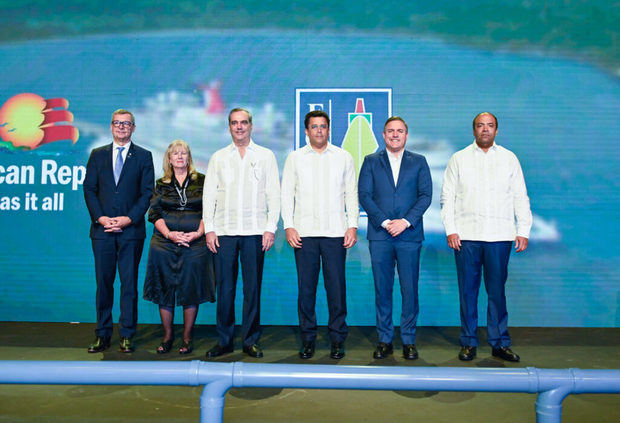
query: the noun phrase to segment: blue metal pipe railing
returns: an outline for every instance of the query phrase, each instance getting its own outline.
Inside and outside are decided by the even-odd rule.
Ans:
[[[186,362],[152,362],[0,361],[0,383],[5,384],[152,385],[181,385],[190,386],[205,385],[200,401],[201,422],[222,423],[225,393],[232,387],[262,387],[336,389],[466,391],[539,393],[535,407],[538,423],[560,423],[562,402],[567,395],[583,393],[620,393],[620,370],[540,369],[531,367],[523,368],[399,367],[279,364],[242,363],[217,363],[196,361]]]

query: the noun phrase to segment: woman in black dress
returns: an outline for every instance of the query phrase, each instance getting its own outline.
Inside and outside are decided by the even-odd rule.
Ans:
[[[185,141],[175,140],[168,147],[164,155],[163,166],[164,176],[157,180],[149,211],[148,220],[155,225],[150,246],[144,290],[144,298],[158,304],[165,336],[157,350],[158,354],[168,353],[171,349],[174,340],[173,325],[175,305],[183,306],[184,323],[183,342],[179,350],[179,354],[188,354],[193,350],[192,333],[198,310],[198,304],[215,301],[215,280],[212,253],[207,249],[202,218],[202,195],[205,176],[194,169],[190,148]]]

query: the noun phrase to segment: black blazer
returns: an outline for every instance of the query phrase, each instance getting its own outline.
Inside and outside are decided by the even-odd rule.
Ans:
[[[119,236],[124,239],[144,239],[146,235],[144,216],[149,207],[154,185],[154,172],[152,156],[151,152],[136,145],[132,141],[117,186],[114,181],[112,161],[113,144],[97,148],[92,151],[88,161],[83,187],[85,200],[91,217],[90,238],[95,239],[102,239],[111,235],[96,221],[102,216],[114,217],[119,216],[127,216],[133,221],[131,225],[123,229]]]

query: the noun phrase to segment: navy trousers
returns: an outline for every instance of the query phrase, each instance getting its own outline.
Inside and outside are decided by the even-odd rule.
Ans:
[[[345,270],[346,250],[343,245],[344,237],[302,237],[302,247],[294,250],[298,277],[298,310],[302,340],[314,342],[317,336],[317,324],[315,308],[316,302],[316,293],[321,265],[323,266],[323,275],[326,292],[329,315],[328,324],[328,331],[331,342],[344,342],[348,334],[348,328],[345,321],[347,312],[346,303]]]
[[[376,322],[379,342],[392,343],[394,334],[394,328],[392,314],[393,293],[395,266],[398,271],[402,300],[401,327],[401,337],[403,345],[415,344],[417,319],[419,311],[418,292],[419,267],[421,246],[421,242],[408,242],[396,239],[387,240],[370,240],[369,245],[375,288]]]
[[[487,318],[488,342],[493,348],[510,347],[511,341],[507,327],[508,316],[506,307],[505,286],[507,278],[507,270],[512,245],[511,241],[492,242],[474,241],[462,241],[460,251],[455,251],[455,256],[459,288],[461,327],[460,340],[461,346],[478,346],[477,328],[478,322],[477,302],[481,279],[483,275],[488,298]]]
[[[135,334],[137,326],[137,290],[138,270],[142,252],[144,240],[140,239],[123,240],[114,233],[104,239],[92,239],[92,245],[95,261],[95,269],[97,286],[96,295],[97,325],[95,330],[96,336],[111,337],[113,325],[112,311],[114,300],[114,284],[117,268],[120,280],[120,303],[119,336],[130,338]]]
[[[219,344],[225,347],[233,345],[235,318],[235,302],[236,286],[240,260],[242,273],[243,290],[242,339],[244,347],[258,343],[261,334],[260,319],[260,301],[264,256],[262,249],[262,235],[253,235],[251,236],[218,236],[220,246],[214,256],[217,291],[217,315],[216,319]]]

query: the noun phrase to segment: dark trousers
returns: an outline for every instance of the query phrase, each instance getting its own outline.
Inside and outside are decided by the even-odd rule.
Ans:
[[[217,328],[220,346],[232,346],[234,337],[236,284],[239,270],[239,260],[241,263],[243,290],[242,339],[244,346],[250,346],[258,342],[261,334],[260,319],[260,301],[264,256],[262,249],[262,235],[255,235],[251,236],[218,236],[220,246],[214,256],[217,288]]]
[[[92,239],[92,245],[95,261],[95,267],[97,287],[96,294],[97,325],[95,332],[97,336],[108,337],[112,336],[112,312],[114,297],[114,283],[117,267],[121,284],[120,299],[119,336],[131,338],[135,333],[137,325],[137,288],[138,270],[142,252],[144,240],[140,239],[123,240],[114,233],[104,239]]]
[[[398,271],[402,301],[401,326],[401,337],[403,345],[415,344],[417,321],[419,311],[418,292],[419,267],[421,246],[421,242],[408,242],[396,239],[387,240],[370,240],[369,245],[375,288],[376,322],[379,342],[392,343],[394,334],[393,315],[393,291],[395,271],[395,266]]]
[[[487,319],[488,336],[487,340],[490,345],[495,348],[511,346],[511,341],[507,327],[508,316],[506,307],[505,286],[507,278],[507,270],[512,245],[510,241],[493,242],[473,241],[462,241],[460,251],[455,251],[455,255],[459,289],[461,325],[460,341],[462,346],[478,346],[477,330],[478,320],[477,303],[480,284],[483,275],[488,298]]]
[[[322,263],[329,315],[328,324],[328,331],[331,342],[344,342],[348,334],[348,330],[345,320],[347,312],[346,305],[345,269],[346,250],[343,245],[344,237],[331,238],[327,237],[302,237],[302,247],[294,250],[298,277],[298,310],[302,340],[314,342],[317,336],[317,324],[315,308],[316,302],[316,293],[320,269]]]

